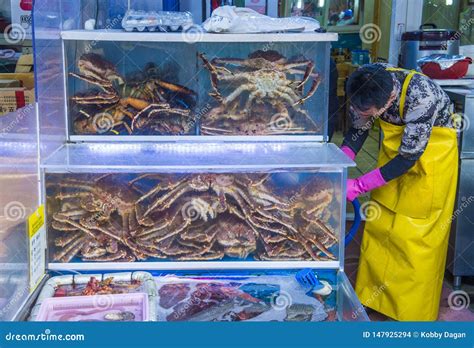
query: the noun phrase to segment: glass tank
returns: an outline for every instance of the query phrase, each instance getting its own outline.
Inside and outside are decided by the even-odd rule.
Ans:
[[[327,112],[329,42],[315,40],[327,38],[312,34],[260,35],[250,40],[223,35],[232,42],[221,43],[223,34],[203,34],[195,38],[198,42],[190,42],[185,34],[171,34],[171,42],[160,42],[160,34],[104,31],[93,37],[87,32],[63,32],[66,68],[69,132],[71,139],[88,135],[101,136],[181,136],[185,135],[228,136],[312,135],[321,137],[325,135],[325,116]],[[139,34],[140,40],[132,41]]]
[[[198,149],[195,144],[129,145],[95,144],[69,147],[57,153],[45,163],[44,174],[50,263],[82,262],[187,261],[309,261],[322,262],[339,261],[345,204],[342,197],[346,166],[351,164],[331,145],[305,143],[290,145],[274,143],[230,144],[201,144]],[[318,165],[322,158],[332,159]]]
[[[81,1],[49,0],[37,2],[35,6],[35,46],[37,54],[37,86],[42,117],[39,135],[52,144],[64,137],[66,141],[111,141],[115,139],[138,141],[153,141],[196,136],[292,136],[293,141],[307,135],[318,141],[325,140],[328,97],[330,44],[338,39],[335,33],[297,33],[229,34],[207,33],[197,24],[181,32],[128,32],[121,27],[128,1]],[[158,10],[146,1],[132,1],[130,6],[135,9]],[[197,13],[201,8],[190,2],[186,7]]]
[[[325,135],[325,118],[327,112],[329,44],[324,42],[293,42],[273,41],[270,36],[270,42],[230,42],[225,44],[205,43],[198,45],[200,90],[209,92],[202,94],[200,101],[202,111],[200,133],[206,135]],[[299,34],[304,38],[305,34]],[[272,35],[277,38],[278,34]]]
[[[197,131],[196,110],[198,95],[195,60],[196,55],[187,43],[127,42],[93,41],[71,41],[64,41],[67,65],[68,106],[69,131],[71,135],[195,135]]]
[[[0,117],[0,246],[0,321],[8,321],[17,317],[22,306],[34,288],[37,280],[32,265],[31,257],[33,250],[28,225],[28,219],[38,208],[40,200],[39,195],[39,186],[38,163],[37,159],[38,147],[36,135],[37,128],[35,110],[33,105],[29,105],[14,112],[6,114]],[[36,255],[45,253],[45,242],[40,238],[41,244],[36,245]],[[39,270],[45,263],[38,262]],[[39,276],[43,275],[40,270]]]

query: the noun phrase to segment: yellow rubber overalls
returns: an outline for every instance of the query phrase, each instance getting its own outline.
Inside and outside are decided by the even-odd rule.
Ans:
[[[448,128],[433,127],[430,139],[424,153],[412,168],[405,174],[389,182],[384,186],[372,192],[371,196],[373,213],[366,223],[361,248],[361,255],[356,285],[356,291],[363,304],[394,319],[404,321],[429,321],[437,319],[445,267],[449,235],[456,193],[458,173],[458,152],[456,130]],[[397,155],[405,126],[393,125],[380,120],[384,138],[379,155],[378,166],[381,167]],[[400,117],[404,117],[405,101],[410,81],[416,72],[410,72],[404,81],[400,101]],[[389,67],[389,71],[402,70]]]

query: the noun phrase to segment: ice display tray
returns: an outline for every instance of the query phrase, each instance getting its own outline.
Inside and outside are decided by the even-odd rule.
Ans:
[[[347,321],[367,321],[368,319],[362,306],[355,296],[343,271],[314,269],[319,279],[331,290],[320,294],[312,292],[310,288],[304,287],[295,280],[295,271],[246,271],[213,273],[209,271],[193,272],[181,271],[176,273],[160,274],[155,276],[158,291],[157,302],[157,321]]]
[[[40,309],[44,301],[54,297],[58,288],[75,286],[82,287],[86,285],[90,280],[93,277],[100,281],[110,278],[115,282],[124,284],[138,281],[141,285],[127,293],[139,293],[146,294],[148,303],[147,308],[149,315],[149,320],[154,320],[156,316],[155,305],[157,293],[156,286],[153,276],[149,273],[140,271],[135,272],[105,273],[64,275],[52,277],[46,282],[37,298],[34,306],[31,311],[29,319],[31,321],[38,321],[37,316],[39,315]],[[115,289],[114,294],[125,294]],[[95,295],[98,296],[105,296],[106,301],[108,295]]]
[[[49,321],[149,321],[150,315],[148,305],[148,295],[143,293],[136,293],[132,294],[104,295],[52,298],[45,299],[42,303],[41,307],[35,321],[40,321],[44,322]]]

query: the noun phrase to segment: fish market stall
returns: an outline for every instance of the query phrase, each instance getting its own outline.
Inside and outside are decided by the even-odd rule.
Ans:
[[[183,26],[170,33],[138,28],[112,29],[106,25],[116,18],[94,21],[95,0],[78,2],[37,0],[34,9],[41,189],[46,245],[45,279],[23,316],[34,321],[322,321],[368,320],[343,270],[344,252],[347,168],[354,165],[334,144],[327,143],[329,49],[338,34],[313,32],[229,34],[199,31],[192,38]]]

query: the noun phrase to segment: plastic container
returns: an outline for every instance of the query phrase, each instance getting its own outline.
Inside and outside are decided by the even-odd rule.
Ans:
[[[156,300],[156,284],[151,274],[146,272],[139,271],[135,272],[126,272],[102,274],[80,274],[55,276],[50,278],[43,287],[30,314],[29,321],[38,321],[37,317],[44,301],[54,298],[75,297],[86,295],[84,291],[91,278],[101,281],[112,278],[112,283],[109,285],[110,295],[144,293],[148,295],[149,320],[155,321],[156,313],[154,304]],[[109,295],[101,295],[106,297]]]
[[[368,50],[355,50],[353,51],[352,52],[352,64],[361,66],[370,63],[370,55]]]
[[[193,25],[193,18],[191,13],[187,12],[159,11],[157,12],[153,11],[145,12],[147,11],[128,10],[126,13],[122,21],[122,27],[127,31],[132,31],[137,30],[141,32],[145,30],[153,31],[158,30],[167,32],[168,31],[172,31],[185,30]]]
[[[431,78],[436,79],[459,79],[464,77],[467,73],[470,64],[472,64],[472,59],[468,57],[461,56],[441,55],[432,55],[419,60],[418,63],[423,73]]]
[[[44,300],[35,321],[128,321],[132,321],[137,322],[150,320],[148,301],[148,295],[143,293],[138,293],[134,294],[104,295],[54,298],[49,298]]]

